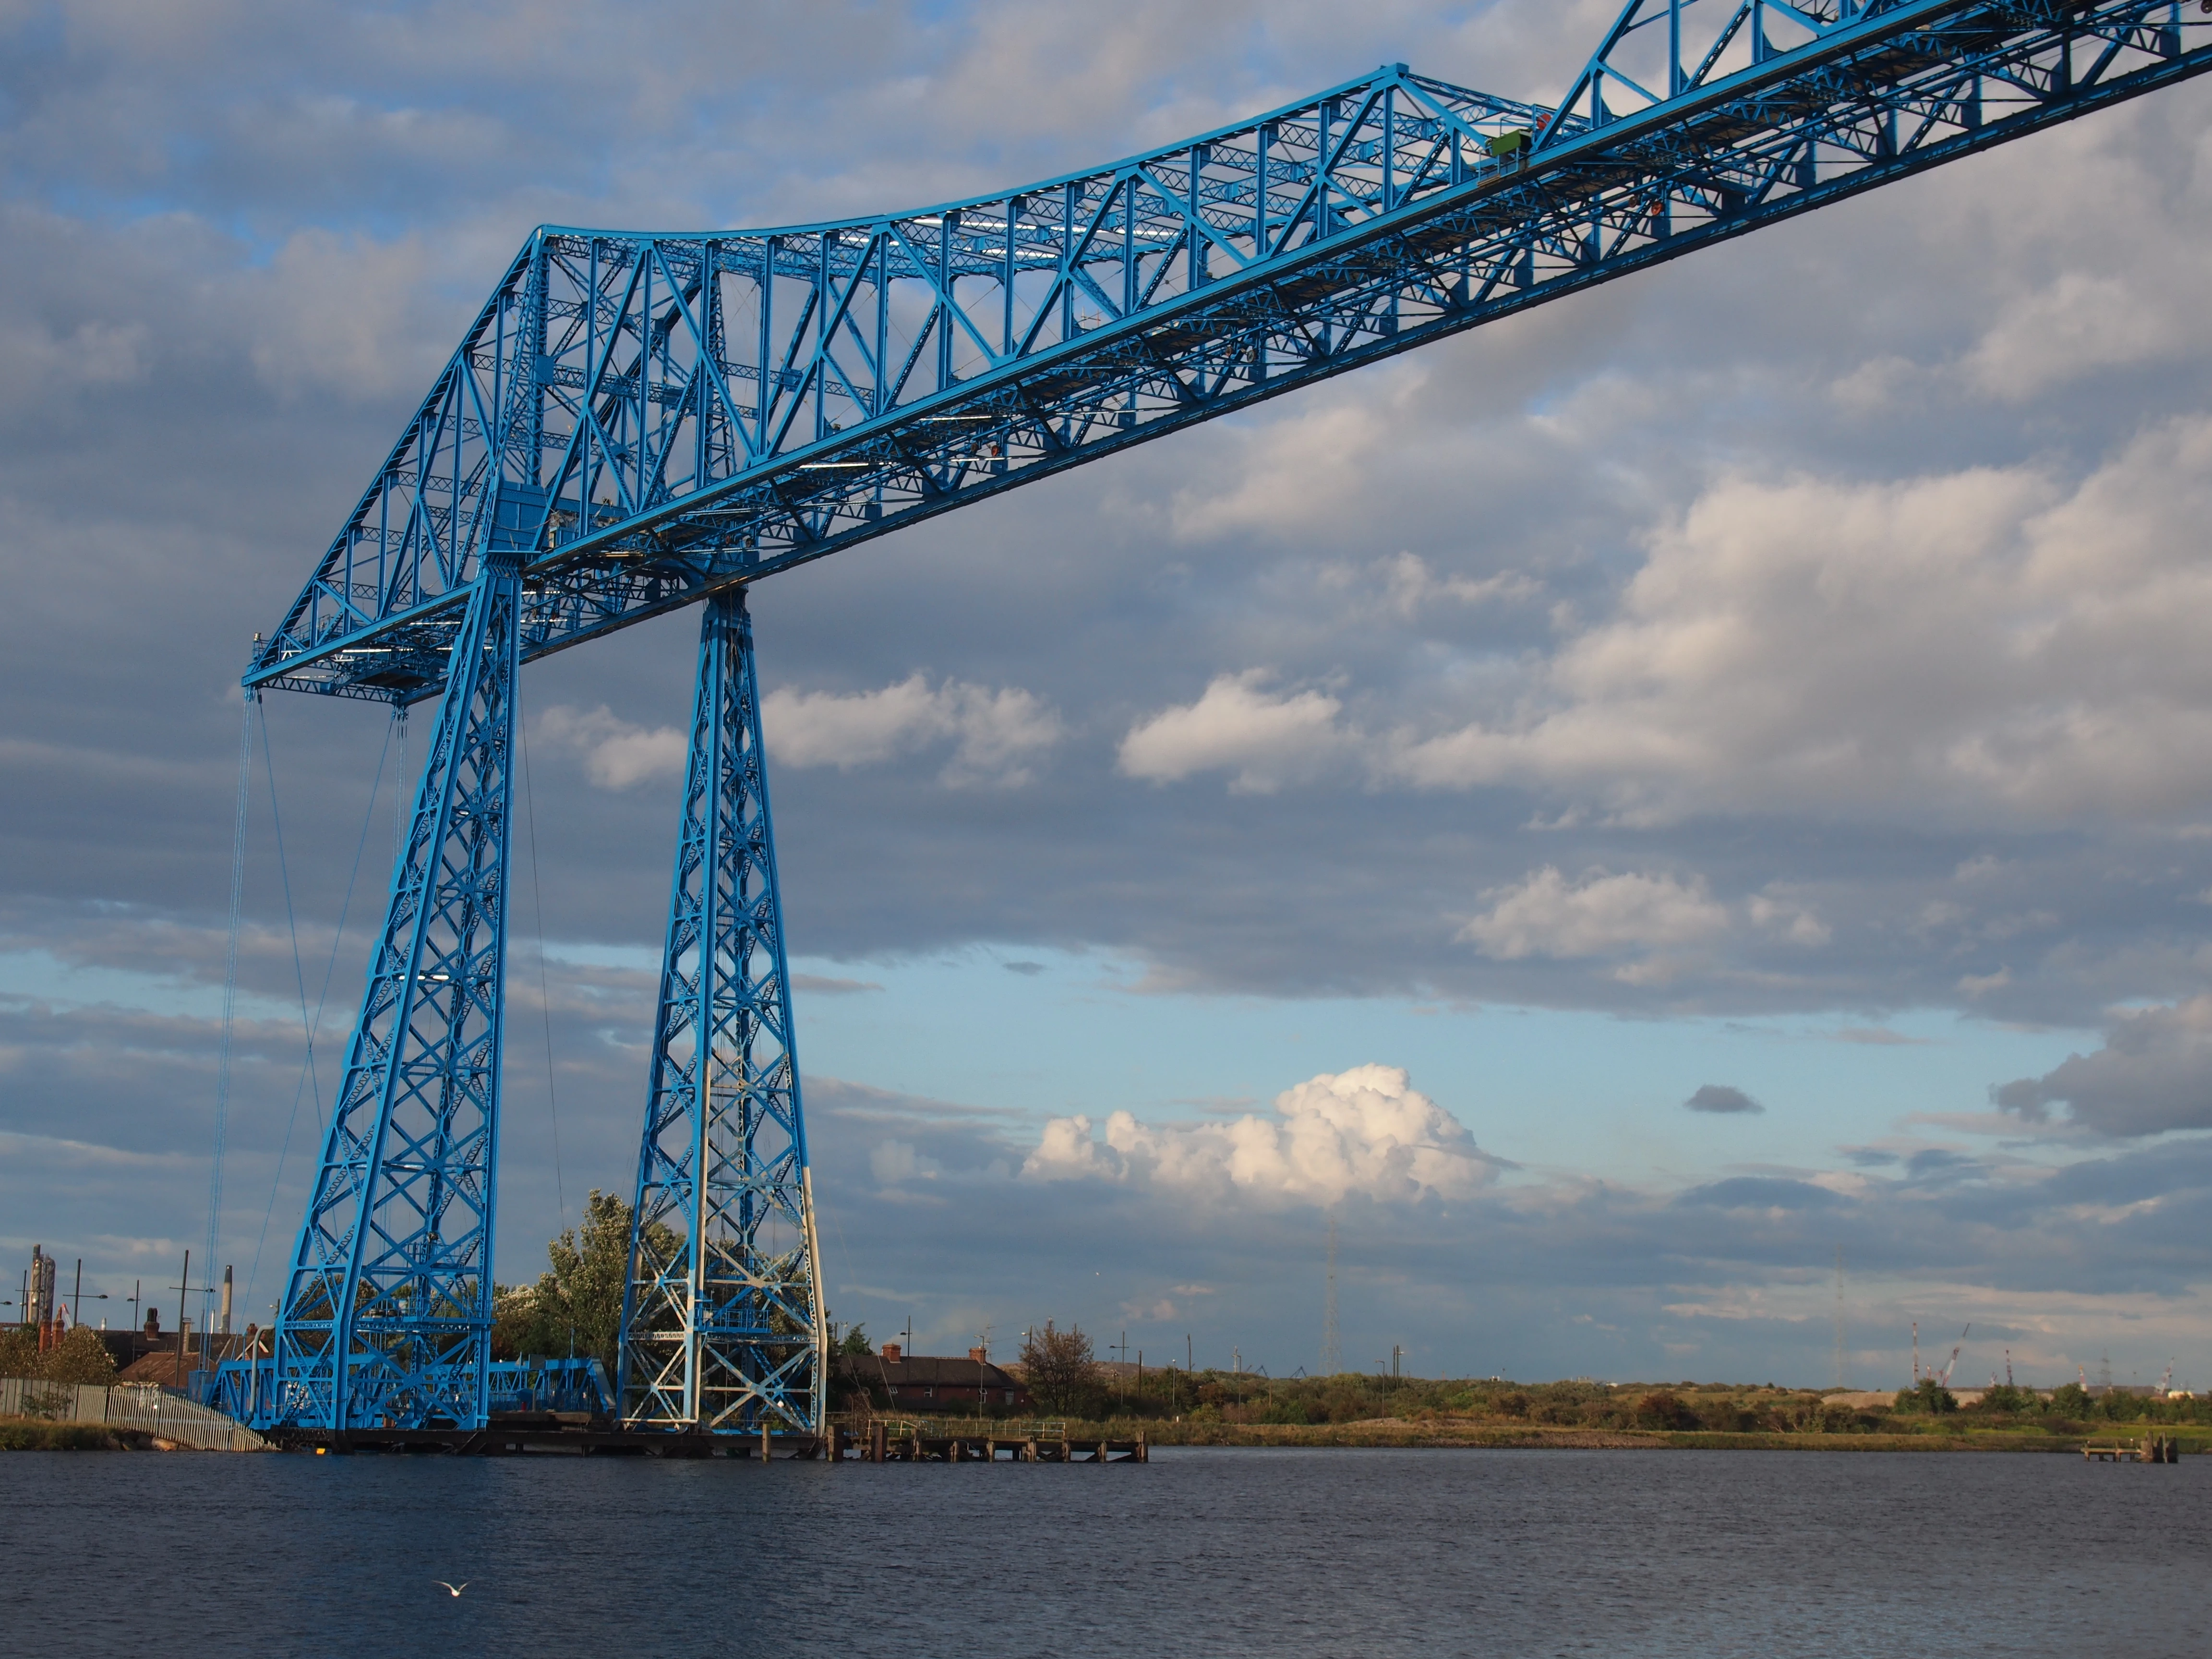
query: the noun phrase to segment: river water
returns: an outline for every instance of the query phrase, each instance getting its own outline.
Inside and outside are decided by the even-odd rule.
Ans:
[[[2212,1459],[2140,1468],[2031,1455],[1167,1449],[1147,1465],[898,1465],[125,1454],[0,1454],[0,1647],[40,1659],[164,1650],[218,1656],[1620,1656],[2170,1655],[2212,1653]]]

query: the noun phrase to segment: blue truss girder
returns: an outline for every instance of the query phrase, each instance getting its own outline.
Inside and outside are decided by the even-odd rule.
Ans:
[[[520,580],[516,556],[495,554],[482,562],[453,648],[454,660],[303,1224],[295,1249],[275,1331],[273,1386],[263,1406],[264,1421],[320,1428],[479,1423],[486,1411],[511,783]]]
[[[750,620],[742,589],[714,596],[704,608],[696,696],[635,1197],[617,1391],[627,1426],[687,1432],[820,1432],[825,1403],[819,1261],[793,1033]]]
[[[987,496],[2212,68],[2212,20],[2172,0],[1632,0],[1559,112],[1469,91],[1393,66],[1253,121],[1102,169],[902,216],[763,232],[646,235],[543,228],[523,249],[283,623],[258,649],[247,684],[406,702],[435,692],[484,549],[526,556],[521,652],[526,660]]]

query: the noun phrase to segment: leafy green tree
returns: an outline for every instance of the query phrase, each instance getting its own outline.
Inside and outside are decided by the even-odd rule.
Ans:
[[[1666,1390],[1645,1395],[1638,1402],[1635,1415],[1639,1426],[1672,1431],[1696,1429],[1701,1425],[1698,1414],[1675,1394]]]
[[[2069,1382],[2055,1390],[2049,1403],[2049,1410],[2054,1415],[2068,1419],[2079,1419],[2088,1416],[2093,1410],[2094,1401],[2079,1382]]]
[[[36,1375],[50,1382],[105,1386],[113,1383],[118,1370],[105,1343],[93,1328],[79,1326],[68,1330],[58,1344],[40,1357]]]
[[[36,1331],[28,1325],[16,1325],[0,1333],[0,1376],[28,1377],[36,1375],[35,1368],[40,1358]]]
[[[532,1287],[509,1287],[495,1294],[494,1353],[508,1358],[578,1356],[599,1358],[612,1375],[619,1346],[623,1302],[628,1275],[632,1207],[621,1198],[593,1189],[587,1198],[580,1227],[565,1230],[547,1245],[550,1267]],[[655,1222],[647,1228],[649,1248],[664,1258],[681,1246],[680,1235]]]
[[[118,1371],[106,1346],[95,1330],[83,1326],[69,1328],[58,1346],[40,1353],[34,1328],[18,1326],[0,1334],[0,1376],[36,1379],[55,1383],[104,1386],[113,1382]]]
[[[838,1346],[837,1352],[846,1356],[866,1357],[872,1352],[873,1349],[863,1325],[855,1323],[847,1333]]]
[[[1958,1402],[1950,1391],[1932,1377],[1924,1377],[1915,1388],[1899,1391],[1893,1402],[1893,1410],[1900,1413],[1935,1415],[1954,1413],[1958,1410]]]
[[[1030,1391],[1042,1409],[1054,1414],[1080,1414],[1088,1408],[1100,1390],[1098,1370],[1091,1339],[1076,1328],[1061,1334],[1049,1320],[1042,1330],[1029,1332],[1019,1361]]]

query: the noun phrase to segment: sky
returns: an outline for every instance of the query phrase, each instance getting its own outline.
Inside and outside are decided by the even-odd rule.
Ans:
[[[753,597],[830,1310],[927,1352],[1010,1348],[1048,1317],[1159,1362],[1314,1370],[1333,1223],[1343,1363],[1438,1374],[1904,1385],[1913,1341],[1964,1380],[2212,1381],[2212,87],[2185,84],[785,574]],[[246,641],[277,620],[513,252],[538,223],[689,229],[806,222],[1008,187],[1243,118],[1388,63],[1516,99],[1557,98],[1612,17],[1607,3],[1151,3],[591,4],[0,3],[0,1258],[82,1257],[92,1320],[204,1271]],[[697,622],[685,613],[532,665],[523,682],[525,817],[515,854],[497,1276],[526,1281],[589,1192],[632,1182]],[[246,1318],[265,1317],[295,1231],[423,739],[374,706],[276,696],[256,720],[219,1237]]]

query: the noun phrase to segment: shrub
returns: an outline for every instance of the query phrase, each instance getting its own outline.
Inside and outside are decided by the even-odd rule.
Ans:
[[[1661,1391],[1644,1395],[1636,1405],[1635,1418],[1639,1426],[1671,1431],[1692,1430],[1701,1426],[1697,1413],[1678,1396],[1671,1392]]]
[[[1893,1408],[1899,1413],[1936,1415],[1954,1413],[1959,1409],[1957,1401],[1948,1389],[1932,1378],[1923,1378],[1915,1389],[1899,1391]]]

